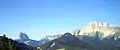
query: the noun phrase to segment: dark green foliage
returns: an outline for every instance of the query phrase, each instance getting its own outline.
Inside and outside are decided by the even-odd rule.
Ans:
[[[34,50],[35,48],[31,46],[29,46],[25,44],[19,43],[15,41],[13,41],[13,40],[6,37],[4,33],[4,36],[0,36],[0,50]]]
[[[8,43],[8,38],[7,38],[4,36],[6,35],[0,37],[0,50],[9,50],[9,49],[8,46],[9,48]]]

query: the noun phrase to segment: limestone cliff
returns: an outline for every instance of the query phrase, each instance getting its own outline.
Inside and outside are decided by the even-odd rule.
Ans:
[[[98,31],[99,32],[103,35],[101,36],[104,37],[111,35],[116,34],[118,33],[119,35],[120,33],[119,29],[120,31],[120,26],[115,26],[105,22],[92,22],[88,23],[84,28],[81,29],[77,29],[75,32],[75,35],[89,35]]]

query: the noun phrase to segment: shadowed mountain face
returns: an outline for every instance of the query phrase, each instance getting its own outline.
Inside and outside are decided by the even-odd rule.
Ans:
[[[13,40],[8,38],[4,36],[0,36],[0,50],[35,50],[35,47],[29,46],[25,44],[16,42],[17,41],[13,41]]]
[[[58,41],[61,43],[72,46],[80,45],[84,46],[83,45],[81,45],[85,43],[83,42],[78,38],[69,33],[65,33],[61,38],[58,38]]]

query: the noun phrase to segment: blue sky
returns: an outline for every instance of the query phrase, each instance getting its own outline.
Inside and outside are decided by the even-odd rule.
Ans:
[[[50,35],[61,33],[70,32],[75,29],[83,27],[86,24],[91,21],[101,21],[108,22],[114,24],[120,24],[119,20],[120,18],[120,1],[118,0],[0,0],[0,35],[2,35],[4,33],[8,36],[14,39],[19,37],[19,32],[23,32],[27,33],[30,38],[33,39],[39,40],[39,39],[47,34],[52,34]]]

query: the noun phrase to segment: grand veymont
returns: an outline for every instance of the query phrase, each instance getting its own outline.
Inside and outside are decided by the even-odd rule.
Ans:
[[[112,25],[106,22],[91,22],[87,24],[88,25],[81,29],[76,29],[74,32],[75,35],[91,35],[95,33],[95,32],[99,32],[102,36],[102,38],[107,37],[107,36],[117,34],[119,37],[120,35],[120,26],[116,25]]]

